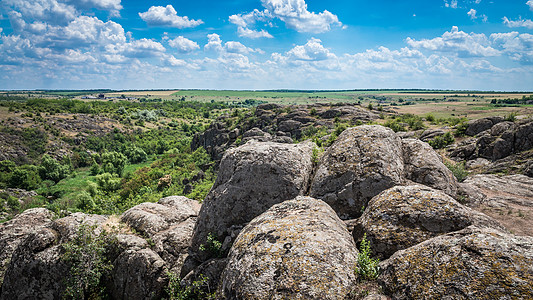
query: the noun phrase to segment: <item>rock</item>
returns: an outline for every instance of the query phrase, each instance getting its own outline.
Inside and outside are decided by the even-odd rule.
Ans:
[[[494,125],[503,121],[503,118],[499,117],[487,117],[489,118],[484,118],[476,120],[470,121],[468,125],[467,129],[465,133],[469,136],[474,136],[486,130],[491,129]]]
[[[4,223],[0,224],[0,286],[1,286],[6,269],[9,264],[13,253],[17,248],[27,237],[29,235],[38,231],[50,222],[53,216],[52,212],[44,208],[34,208],[25,211],[22,213],[16,216],[11,220]]]
[[[150,249],[139,249],[141,250],[128,249],[120,254],[118,258],[113,262],[114,268],[111,274],[112,279],[111,294],[114,299],[160,299],[167,284],[165,269],[165,263],[156,252]]]
[[[443,191],[453,197],[457,195],[457,180],[453,174],[443,163],[441,158],[433,149],[429,144],[415,139],[402,139],[404,167],[406,178],[415,182]]]
[[[519,237],[493,229],[471,226],[461,231],[439,236],[407,249],[397,252],[389,259],[380,264],[382,273],[378,280],[383,287],[386,294],[395,299],[527,299],[533,298],[533,270],[530,265],[533,260],[533,237]]]
[[[444,130],[440,129],[437,129],[433,130],[429,129],[424,131],[423,132],[419,137],[422,141],[426,142],[438,136],[441,136],[445,134],[446,133]]]
[[[371,198],[386,189],[404,182],[404,169],[401,142],[400,138],[390,129],[376,125],[365,125],[346,129],[326,151],[320,159],[315,175],[311,183],[309,195],[316,198],[323,200],[331,206],[342,219],[351,219],[360,216],[363,208]]]
[[[314,144],[309,142],[297,144],[283,144],[268,142],[260,142],[250,141],[244,145],[228,150],[221,161],[219,173],[214,185],[203,203],[193,237],[192,248],[194,253],[199,254],[199,246],[205,242],[208,234],[212,233],[221,241],[231,234],[232,226],[242,227],[248,222],[265,211],[273,205],[295,197],[306,192],[313,165],[312,160],[312,151]],[[202,261],[208,258],[203,257]]]
[[[151,237],[157,233],[168,229],[172,226],[183,222],[190,218],[194,218],[197,217],[200,205],[196,201],[183,197],[172,196],[172,197],[163,198],[156,203],[142,203],[126,211],[122,216],[121,220],[139,232],[147,235]]]
[[[56,231],[60,238],[57,242],[64,243],[70,241],[77,233],[79,229],[80,225],[84,224],[87,226],[94,226],[94,232],[99,235],[102,230],[101,225],[107,221],[108,217],[106,216],[86,214],[79,212],[70,215],[56,220],[49,226]]]
[[[490,165],[490,161],[486,159],[482,158],[476,158],[478,159],[471,160],[466,162],[465,167],[468,169],[472,170],[477,169],[481,169]]]
[[[228,262],[221,279],[220,294],[228,299],[345,299],[356,281],[354,270],[357,259],[357,250],[353,241],[342,222],[328,205],[322,201],[307,197],[298,197],[294,199],[278,204],[250,222],[242,231],[231,248],[228,258]]]
[[[223,271],[227,264],[228,258],[217,258],[208,260],[201,264],[192,271],[190,272],[182,279],[181,284],[183,286],[192,286],[196,282],[205,280],[206,282],[201,287],[203,292],[207,294],[211,294],[215,292],[219,284],[220,279]]]
[[[498,175],[478,174],[467,178],[463,184],[471,186],[482,196],[476,196],[481,200],[471,203],[472,207],[490,216],[500,222],[506,228],[510,231],[516,234],[533,236],[533,205],[533,178],[523,175]]]
[[[355,240],[360,242],[366,232],[373,254],[381,259],[387,258],[397,251],[402,250],[439,235],[463,229],[473,224],[505,230],[496,221],[483,214],[462,205],[449,196],[439,191],[420,185],[396,186],[381,193],[372,199],[354,229],[353,234]]]
[[[533,122],[529,122],[529,123],[521,125],[518,127],[515,133],[515,142],[514,147],[516,152],[519,152],[528,150],[533,148]]]
[[[243,134],[243,138],[254,137],[270,136],[270,134],[266,133],[260,129],[256,127],[253,128],[247,131]]]
[[[515,131],[517,127],[517,126],[515,123],[507,121],[505,121],[494,125],[491,129],[490,134],[493,136],[499,136],[503,134],[508,131]]]

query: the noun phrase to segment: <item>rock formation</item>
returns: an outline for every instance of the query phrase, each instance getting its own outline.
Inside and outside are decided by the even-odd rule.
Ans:
[[[198,250],[200,245],[206,242],[207,235],[211,233],[223,242],[226,237],[231,239],[236,237],[234,230],[239,230],[248,222],[268,209],[275,204],[291,199],[306,192],[313,165],[312,160],[312,150],[314,146],[312,143],[290,144],[251,141],[242,146],[228,150],[221,161],[219,173],[215,183],[203,203],[195,229],[192,246],[194,251],[201,256],[201,262],[209,257],[203,257]]]
[[[493,229],[484,227],[471,226],[460,231],[439,236],[404,250],[396,252],[392,257],[380,264],[382,275],[378,278],[386,294],[395,299],[419,299],[423,298],[440,299],[529,299],[533,297],[533,272],[531,265],[533,258],[533,238],[516,236]]]
[[[344,225],[333,210],[324,202],[308,197],[299,197],[274,206],[250,222],[241,232],[232,247],[228,256],[228,263],[221,277],[220,294],[227,299],[345,299],[355,283],[355,268],[357,256],[355,245]]]

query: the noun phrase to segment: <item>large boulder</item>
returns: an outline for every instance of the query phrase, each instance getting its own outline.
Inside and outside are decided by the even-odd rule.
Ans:
[[[227,299],[345,299],[356,281],[354,270],[357,259],[357,249],[344,224],[325,202],[308,197],[298,197],[274,206],[264,213],[250,222],[242,231],[231,248],[228,258],[228,263],[222,275],[220,290],[221,295]]]
[[[6,269],[11,259],[13,253],[18,246],[29,234],[34,233],[43,228],[46,224],[50,223],[53,216],[52,212],[44,208],[36,208],[27,210],[16,216],[11,220],[0,225],[0,286],[1,286]]]
[[[356,218],[361,215],[363,209],[371,198],[386,189],[404,182],[404,167],[402,154],[401,139],[390,129],[376,125],[365,125],[346,129],[326,151],[321,158],[310,188],[310,196],[323,200],[331,206],[342,219]]]
[[[459,203],[449,196],[442,192],[422,185],[414,185],[410,186],[397,186],[387,190],[374,197],[370,202],[362,217],[358,219],[357,223],[354,228],[353,234],[355,241],[361,241],[365,233],[370,242],[374,255],[382,259],[387,258],[399,250],[405,249],[439,235],[463,229],[473,224],[505,230],[496,221],[485,215],[469,208]]]
[[[107,217],[95,215],[88,215],[77,213],[64,218],[58,219],[44,226],[39,230],[28,235],[18,246],[13,254],[4,278],[0,299],[61,299],[66,286],[66,276],[70,267],[63,259],[64,250],[61,243],[68,242],[73,238],[81,224],[97,227],[106,221]],[[99,231],[96,227],[93,231]]]
[[[449,195],[454,196],[457,194],[458,183],[452,172],[443,164],[442,159],[433,149],[429,144],[416,139],[402,139],[403,152],[403,156],[405,167],[406,178],[415,182],[443,191]]]
[[[250,141],[244,145],[227,151],[221,162],[218,176],[214,185],[204,201],[194,233],[192,245],[193,252],[201,256],[198,250],[200,245],[206,242],[207,237],[210,233],[222,241],[227,237],[231,237],[233,229],[240,228],[275,204],[291,199],[306,192],[313,165],[312,156],[313,143],[289,144]],[[199,259],[203,262],[207,257]],[[229,247],[231,243],[225,243]]]
[[[461,231],[439,236],[407,249],[397,252],[390,258],[379,265],[383,273],[378,279],[383,287],[385,292],[394,299],[533,299],[533,270],[532,266],[533,258],[533,238],[516,236],[490,228],[471,226]]]
[[[503,117],[487,117],[489,118],[484,118],[470,121],[467,128],[465,133],[470,136],[474,136],[486,130],[491,129],[494,125],[503,121]]]

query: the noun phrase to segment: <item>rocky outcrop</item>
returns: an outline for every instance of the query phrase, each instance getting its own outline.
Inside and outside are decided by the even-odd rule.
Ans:
[[[462,188],[470,201],[469,205],[497,220],[510,231],[516,234],[533,236],[533,204],[533,178],[522,175],[500,175],[478,174],[467,178],[463,184]]]
[[[24,211],[11,220],[0,225],[0,286],[1,286],[6,269],[10,262],[13,253],[17,248],[29,235],[38,231],[43,228],[46,224],[50,223],[53,216],[52,212],[44,208],[35,208]]]
[[[353,241],[342,222],[326,203],[309,197],[299,197],[274,206],[248,224],[237,238],[230,251],[227,265],[222,275],[220,291],[221,295],[227,299],[345,299],[349,293],[356,280],[354,272],[357,256],[357,250]]]
[[[387,190],[374,197],[369,203],[364,213],[358,220],[353,232],[354,239],[359,243],[365,233],[375,255],[381,259],[387,258],[397,251],[402,250],[439,235],[463,229],[473,224],[505,230],[496,221],[485,215],[469,208],[459,203],[449,196],[442,192],[431,188],[419,185],[397,186]]]
[[[416,139],[402,139],[404,168],[407,179],[431,187],[441,190],[452,196],[456,196],[457,192],[457,180],[451,171],[443,164],[441,156],[437,154],[429,144]]]
[[[506,299],[528,299],[533,298],[533,272],[531,265],[533,258],[533,237],[519,237],[493,229],[471,226],[461,231],[439,236],[407,249],[397,252],[389,259],[379,264],[383,274],[378,278],[386,294],[395,299]]]
[[[116,243],[110,243],[106,258],[114,266],[105,282],[112,299],[154,299],[161,298],[168,283],[166,272],[169,271],[180,274],[182,265],[186,258],[197,216],[200,206],[197,202],[184,197],[173,196],[161,199],[158,203],[143,203],[127,211],[122,217],[125,224],[119,222],[118,218],[78,213],[53,221],[48,220],[47,211],[28,211],[16,218],[17,222],[38,212],[45,223],[41,226],[39,222],[25,222],[29,224],[35,223],[36,229],[25,237],[15,250],[6,272],[0,299],[61,299],[65,289],[70,267],[63,257],[65,252],[64,245],[75,238],[81,226],[87,226],[95,237],[106,231],[116,238]],[[134,229],[141,237],[128,232],[129,228]]]
[[[68,274],[69,266],[62,258],[64,250],[61,244],[70,240],[82,223],[86,220],[88,224],[97,226],[107,219],[106,217],[93,215],[86,215],[77,213],[70,216],[56,220],[48,224],[39,230],[29,235],[21,242],[13,253],[11,261],[5,274],[4,281],[2,287],[0,299],[61,299],[66,286],[66,279],[65,275]]]
[[[472,160],[478,158],[485,158],[494,161],[502,159],[514,154],[529,150],[533,148],[533,121],[527,121],[522,124],[505,121],[501,120],[495,125],[488,126],[491,121],[487,119],[476,120],[478,122],[485,121],[487,128],[482,131],[477,133],[475,138],[464,141],[449,149],[451,157],[460,160]]]
[[[401,139],[391,130],[382,126],[372,125],[365,125],[346,129],[326,151],[320,159],[315,175],[311,183],[309,195],[323,200],[331,206],[342,219],[356,218],[361,215],[363,209],[371,198],[386,189],[404,182],[404,169]]]
[[[501,117],[490,117],[488,118],[484,118],[470,121],[467,128],[465,133],[470,136],[474,136],[486,130],[490,129],[496,124],[505,120]]]
[[[195,135],[191,144],[193,150],[203,146],[212,158],[218,161],[223,157],[224,151],[231,147],[235,147],[240,138],[241,143],[253,139],[266,142],[268,141],[284,143],[290,143],[294,140],[301,139],[306,130],[322,128],[332,132],[335,128],[335,119],[340,120],[354,124],[359,123],[365,123],[377,119],[378,115],[370,111],[354,105],[342,104],[335,105],[327,104],[321,104],[290,106],[283,106],[275,104],[263,104],[256,107],[255,112],[237,120],[229,115],[220,117],[217,121],[212,123],[206,131]],[[225,124],[233,124],[231,126]]]
[[[273,143],[269,142],[265,143],[250,141],[244,145],[227,151],[220,165],[220,170],[216,181],[203,203],[195,230],[193,239],[192,250],[202,257],[198,250],[200,245],[206,242],[207,235],[210,233],[222,241],[227,237],[231,240],[245,224],[275,204],[279,203],[305,193],[313,167],[312,156],[313,143],[287,144]],[[231,242],[227,241],[224,246],[231,247]],[[203,257],[200,261],[204,261],[208,257]]]

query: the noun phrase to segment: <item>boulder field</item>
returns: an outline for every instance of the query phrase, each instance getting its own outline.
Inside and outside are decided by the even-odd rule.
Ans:
[[[414,139],[402,139],[391,130],[377,125],[365,125],[346,129],[332,145],[322,152],[311,142],[296,144],[275,142],[252,138],[243,145],[228,149],[221,158],[218,178],[202,204],[184,197],[175,196],[135,206],[120,216],[101,216],[76,213],[57,219],[46,209],[29,210],[0,225],[0,279],[2,283],[0,299],[58,299],[62,297],[70,263],[64,260],[65,245],[73,241],[81,224],[86,224],[95,236],[115,231],[114,250],[106,252],[112,268],[104,282],[112,299],[159,299],[165,297],[171,272],[179,277],[184,288],[201,278],[205,281],[201,288],[207,293],[215,293],[216,299],[358,299],[367,294],[368,299],[533,299],[533,237],[514,235],[507,225],[462,203],[466,194],[472,203],[497,200],[486,190],[505,182],[524,194],[514,202],[527,207],[532,207],[531,182],[521,177],[473,177],[459,184],[437,153],[424,142]],[[366,292],[364,279],[358,275],[360,252],[358,248],[364,237],[370,243],[372,256],[381,259],[379,276],[373,282],[378,288]],[[487,122],[471,129],[472,134],[496,126]],[[281,129],[292,130],[289,123],[279,120]]]

